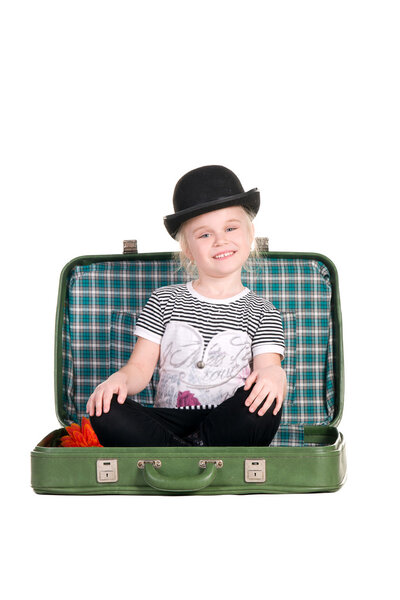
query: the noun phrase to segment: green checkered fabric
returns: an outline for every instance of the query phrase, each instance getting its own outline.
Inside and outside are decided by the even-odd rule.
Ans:
[[[67,422],[78,421],[84,416],[86,403],[95,387],[128,361],[136,339],[133,333],[136,320],[152,291],[158,287],[186,282],[188,277],[171,258],[163,260],[133,260],[94,263],[73,268],[69,275],[63,326],[63,400]],[[304,446],[304,424],[329,424],[333,417],[335,400],[334,395],[333,352],[330,275],[326,266],[315,259],[267,258],[249,259],[249,270],[243,270],[242,282],[256,293],[270,300],[281,312],[286,344],[286,355],[282,365],[286,370],[288,381],[288,393],[284,405],[281,425],[271,446]],[[134,398],[146,406],[152,406],[159,375],[157,367],[150,385]]]

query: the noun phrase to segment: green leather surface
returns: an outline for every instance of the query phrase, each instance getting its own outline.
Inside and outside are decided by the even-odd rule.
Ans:
[[[127,448],[51,448],[38,445],[31,454],[32,468],[32,486],[36,493],[77,494],[234,494],[336,491],[343,485],[346,473],[346,463],[345,444],[342,436],[334,427],[323,427],[318,434],[315,430],[309,433],[309,440],[325,441],[327,445],[307,447],[183,447]],[[266,459],[266,482],[244,482],[244,459]],[[118,481],[114,483],[97,483],[97,459],[114,459],[118,459]],[[137,460],[150,460],[158,459],[163,462],[155,477],[151,469],[147,469],[147,479],[137,465]],[[223,459],[223,468],[207,468],[205,473],[199,466],[199,459]],[[170,489],[164,490],[156,489],[148,483],[167,485]],[[207,484],[203,489],[190,491],[190,485]],[[150,483],[148,473],[152,478]]]
[[[180,475],[176,476],[162,474],[151,464],[146,463],[143,473],[143,479],[147,485],[157,490],[163,491],[186,492],[194,492],[208,487],[215,479],[217,472],[217,467],[213,464],[207,464],[207,467],[196,475],[188,475],[184,476]]]

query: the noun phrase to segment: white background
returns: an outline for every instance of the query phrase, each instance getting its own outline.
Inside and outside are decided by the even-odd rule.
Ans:
[[[24,590],[29,598],[68,597],[213,598],[331,598],[357,596],[396,598],[398,557],[390,544],[398,537],[399,422],[398,349],[399,332],[397,247],[400,143],[399,3],[384,1],[217,1],[29,1],[2,1],[0,12],[1,90],[1,164],[2,378],[1,477],[3,508],[2,544],[6,551],[2,588],[11,583],[7,598],[18,598]],[[79,255],[120,253],[123,239],[137,238],[140,252],[174,250],[176,246],[163,227],[162,216],[171,212],[174,183],[187,171],[206,164],[223,164],[237,173],[245,189],[259,187],[263,205],[255,222],[258,236],[269,236],[272,251],[316,251],[329,256],[338,267],[343,314],[346,379],[345,408],[340,428],[347,442],[348,480],[343,489],[334,494],[185,497],[86,497],[38,496],[30,488],[29,452],[43,436],[58,426],[54,411],[53,378],[54,320],[60,271],[66,262]]]

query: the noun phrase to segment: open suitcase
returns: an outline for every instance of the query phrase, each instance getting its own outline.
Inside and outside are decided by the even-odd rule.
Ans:
[[[336,491],[343,485],[346,475],[346,460],[344,438],[337,428],[343,410],[344,380],[341,313],[337,271],[332,262],[323,255],[311,253],[268,252],[266,237],[258,240],[260,257],[249,259],[250,269],[242,274],[242,284],[268,299],[281,311],[286,344],[286,355],[282,365],[287,373],[288,391],[278,432],[269,447],[103,447],[69,448],[53,446],[53,442],[60,433],[59,428],[46,436],[31,453],[32,486],[35,492],[49,494],[233,494]],[[128,361],[136,339],[133,332],[136,319],[154,288],[186,282],[189,278],[178,266],[172,253],[137,254],[135,242],[125,245],[123,255],[79,257],[68,263],[61,272],[56,320],[55,351],[55,399],[57,418],[63,426],[80,421],[85,414],[86,402],[93,389]],[[147,406],[152,405],[158,378],[157,368],[148,387],[133,398]]]

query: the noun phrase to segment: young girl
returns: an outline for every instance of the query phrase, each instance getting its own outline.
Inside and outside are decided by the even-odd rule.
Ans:
[[[185,284],[165,286],[153,292],[138,319],[135,327],[136,343],[128,363],[96,388],[88,400],[87,407],[92,425],[103,446],[264,446],[270,444],[279,426],[283,401],[286,394],[286,375],[280,364],[284,354],[284,340],[280,314],[272,304],[242,285],[241,270],[249,255],[254,237],[253,217],[258,213],[260,199],[257,187],[245,193],[238,177],[223,166],[205,166],[189,172],[180,179],[175,187],[173,201],[175,213],[164,218],[165,226],[172,237],[180,242],[183,260],[197,268],[198,278]],[[153,407],[144,407],[126,396],[137,394],[147,386],[160,359],[160,378]]]

